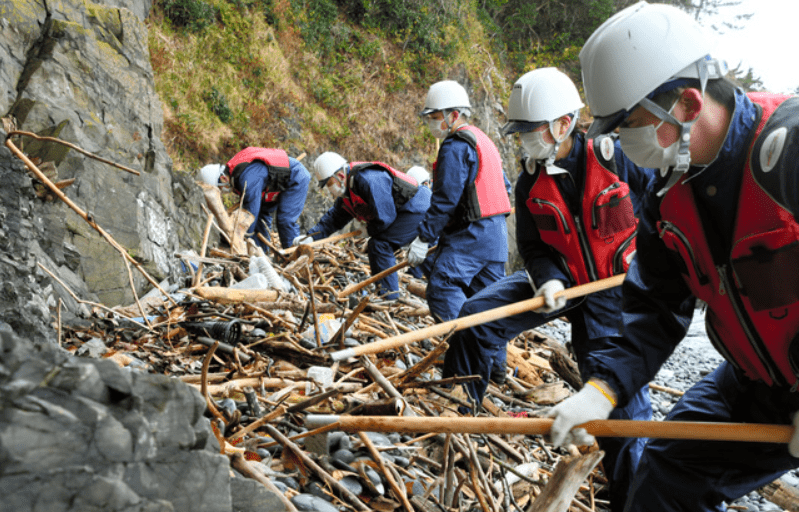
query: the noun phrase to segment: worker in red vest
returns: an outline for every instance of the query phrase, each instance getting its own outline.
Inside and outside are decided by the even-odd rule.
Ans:
[[[592,442],[591,437],[575,425],[607,417],[614,408],[623,406],[652,378],[686,334],[699,298],[706,307],[705,322],[708,336],[725,361],[685,393],[666,418],[674,421],[737,422],[797,425],[799,418],[799,165],[799,98],[765,93],[747,94],[728,79],[725,65],[710,56],[712,44],[694,19],[673,6],[640,2],[610,17],[587,41],[580,54],[586,98],[595,118],[588,137],[618,130],[622,149],[638,165],[660,168],[660,177],[645,198],[635,255],[623,285],[622,338],[590,353],[586,371],[588,385],[553,409],[552,441]],[[799,467],[799,432],[797,428],[789,444],[651,439],[645,447],[626,506],[628,511],[722,511],[730,502],[774,480],[787,471]]]
[[[510,184],[505,175],[497,148],[487,135],[466,121],[471,111],[471,104],[465,89],[456,82],[447,80],[433,84],[430,88],[421,114],[433,136],[442,140],[433,170],[431,205],[417,231],[417,235],[409,247],[407,256],[412,267],[424,262],[432,242],[438,238],[437,249],[430,259],[432,266],[428,278],[426,297],[432,316],[439,321],[447,321],[456,318],[464,301],[478,291],[504,276],[504,266],[508,256],[507,233],[505,218],[511,211],[509,198]]]
[[[537,297],[545,297],[545,306],[541,309],[483,323],[457,332],[450,338],[443,369],[443,377],[481,375],[481,380],[464,385],[469,397],[480,405],[490,380],[499,381],[493,371],[499,360],[504,377],[507,342],[521,333],[564,315],[571,323],[571,343],[580,371],[591,349],[619,336],[620,288],[601,291],[586,297],[569,301],[554,295],[568,287],[585,284],[625,272],[635,250],[636,212],[655,171],[635,166],[620,150],[618,142],[606,135],[592,141],[575,128],[583,104],[572,80],[557,68],[539,68],[520,77],[513,86],[508,107],[508,122],[502,130],[507,134],[518,133],[523,151],[522,168],[515,187],[516,242],[525,268],[490,285],[466,301],[460,312],[461,318]],[[600,447],[606,452],[603,463],[610,485],[611,510],[621,512],[645,439],[605,438]],[[626,406],[613,411],[613,419],[650,420],[652,413],[647,386],[642,386]]]
[[[300,244],[324,238],[341,229],[354,219],[365,224],[368,237],[367,252],[372,274],[376,274],[397,264],[394,252],[412,241],[416,233],[417,228],[430,204],[431,189],[419,185],[415,179],[382,162],[349,162],[336,152],[325,152],[314,161],[314,168],[320,187],[326,187],[336,202],[309,231],[309,235],[298,236],[294,243]],[[377,283],[379,295],[388,300],[399,299],[399,280],[396,272],[386,276]]]
[[[218,185],[222,181],[229,184],[234,192],[243,196],[243,208],[253,214],[255,219],[248,232],[265,252],[270,249],[257,235],[259,234],[269,241],[273,215],[276,219],[276,223],[281,245],[284,249],[290,247],[293,241],[300,233],[298,219],[304,207],[310,181],[310,174],[300,161],[287,155],[285,151],[279,149],[248,147],[238,153],[225,164],[211,164],[203,167],[200,172],[201,180],[211,185]]]

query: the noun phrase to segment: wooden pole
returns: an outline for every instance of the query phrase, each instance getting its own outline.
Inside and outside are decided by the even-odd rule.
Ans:
[[[308,244],[303,244],[310,247],[316,247],[324,244],[338,241],[352,237],[357,236],[361,234],[361,230],[356,230],[350,232],[331,236],[323,239],[317,240]],[[285,256],[289,255],[295,251],[299,248],[299,246],[295,246],[284,250],[282,253]]]
[[[414,417],[310,415],[306,417],[306,426],[314,427],[331,422],[338,422],[340,429],[347,432],[369,431],[374,432],[420,433],[513,434],[526,435],[544,435],[549,433],[553,420],[545,418],[435,417]],[[731,423],[622,420],[597,420],[578,425],[592,435],[600,437],[625,437],[733,441],[747,442],[788,443],[793,435],[794,427],[789,425]]]
[[[337,294],[337,298],[341,299],[350,295],[373,283],[378,281],[389,275],[402,269],[409,265],[408,261],[406,260],[384,270],[360,282],[351,284]]]
[[[352,284],[348,286],[337,294],[337,298],[341,299],[358,291],[371,284],[380,280],[389,275],[409,266],[409,262],[406,259],[405,261],[398,263],[391,267],[380,272],[361,282]],[[437,249],[437,246],[432,246],[427,253],[428,255]]]
[[[487,322],[534,310],[545,305],[545,297],[537,297],[445,322],[390,338],[386,338],[375,342],[331,353],[330,356],[334,362],[366,354],[374,354],[382,352],[428,338],[464,329]],[[567,289],[556,294],[555,297],[564,297],[571,299],[618,286],[622,284],[626,274],[619,275]]]

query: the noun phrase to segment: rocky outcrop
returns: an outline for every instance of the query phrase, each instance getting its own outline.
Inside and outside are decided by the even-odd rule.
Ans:
[[[155,92],[144,18],[150,10],[151,1],[109,0],[99,3],[77,0],[54,2],[0,0],[0,114],[15,122],[18,129],[65,140],[93,154],[139,171],[138,177],[54,143],[40,142],[29,138],[13,139],[29,157],[43,164],[52,162],[59,180],[76,179],[65,191],[68,197],[86,211],[158,280],[170,275],[174,251],[197,246],[202,235],[201,194],[190,177],[176,175],[160,138],[163,123],[161,103]],[[34,254],[63,280],[77,285],[84,299],[94,299],[106,305],[128,304],[133,300],[128,274],[121,256],[77,215],[59,201],[47,201],[20,189],[28,195],[0,205],[2,209],[13,210],[17,201],[30,201],[24,214],[45,236],[29,239],[27,253]],[[15,158],[0,153],[0,167],[14,173],[11,163]],[[134,273],[137,292],[149,286],[141,275]],[[67,301],[67,295],[57,286],[54,294]]]
[[[99,512],[225,512],[266,510],[275,511],[285,510],[276,496],[259,483],[239,477],[231,478],[228,458],[219,453],[219,446],[204,415],[205,403],[198,391],[170,377],[120,369],[113,361],[72,357],[50,344],[36,345],[15,335],[8,324],[0,322],[0,496],[0,512],[50,511]]]

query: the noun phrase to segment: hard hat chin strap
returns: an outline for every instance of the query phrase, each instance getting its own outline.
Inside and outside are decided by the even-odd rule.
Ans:
[[[678,151],[675,166],[660,170],[661,176],[668,177],[665,184],[657,193],[658,198],[662,196],[689,170],[691,161],[690,152],[691,128],[698,117],[686,122],[679,121],[670,113],[648,98],[644,98],[638,104],[660,119],[680,127]],[[727,71],[726,62],[716,59],[705,58],[697,61],[678,73],[676,77],[681,77],[698,79],[701,96],[704,101],[706,87],[709,79],[720,79],[724,77]]]
[[[572,133],[576,124],[579,111],[576,111],[572,114],[569,126],[565,134],[561,138],[555,137],[554,131],[554,127],[558,119],[549,122],[549,129],[555,141],[553,149],[550,155],[543,164],[547,167],[553,166],[557,156],[560,146]]]

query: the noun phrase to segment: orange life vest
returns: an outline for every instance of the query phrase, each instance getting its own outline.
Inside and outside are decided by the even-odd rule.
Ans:
[[[460,203],[456,212],[455,224],[465,221],[470,222],[497,215],[508,215],[511,210],[510,200],[506,189],[501,158],[496,146],[486,134],[476,127],[470,125],[466,125],[457,129],[450,137],[455,137],[466,142],[476,150],[478,158],[478,168],[475,180],[467,185]],[[434,177],[437,167],[437,162],[433,167]]]
[[[278,199],[279,193],[285,190],[288,186],[291,174],[289,160],[285,151],[278,149],[274,149],[254,147],[248,147],[238,153],[227,162],[226,169],[231,179],[231,187],[236,193],[241,194],[242,188],[238,182],[239,177],[246,167],[256,160],[260,161],[269,167],[269,176],[267,182],[264,186],[263,197],[264,202],[272,202]]]

